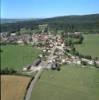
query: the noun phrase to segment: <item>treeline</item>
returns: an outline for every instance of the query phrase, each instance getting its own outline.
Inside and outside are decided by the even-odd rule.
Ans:
[[[24,73],[21,71],[19,71],[15,69],[6,67],[7,68],[4,68],[0,69],[0,75],[16,75],[20,76],[33,77],[31,75]]]
[[[99,33],[99,14],[94,14],[92,15],[75,16],[67,16],[59,17],[49,18],[38,20],[30,20],[13,23],[9,23],[3,24],[1,26],[1,32],[14,32],[18,31],[22,28],[30,29],[33,30],[38,29],[38,25],[41,24],[48,24],[49,28],[49,30],[54,30],[56,32],[59,30],[63,30],[65,32],[71,32],[78,31],[87,32],[94,33],[92,32]]]
[[[18,72],[14,69],[10,68],[5,68],[0,70],[0,74],[11,74],[9,75],[13,74],[16,74]]]

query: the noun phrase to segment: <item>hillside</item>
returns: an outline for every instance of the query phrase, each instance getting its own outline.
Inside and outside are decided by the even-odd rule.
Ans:
[[[23,19],[7,19],[3,18],[2,20],[1,18],[1,24],[8,23],[12,23],[20,21],[26,21]]]
[[[87,22],[85,23],[90,22],[97,22],[98,21],[99,22],[98,18],[99,20],[99,14],[93,14],[91,15],[77,15],[67,16],[63,16],[50,18],[45,19],[42,21],[53,22],[60,22],[73,23],[84,23]]]
[[[29,28],[33,30],[33,29],[37,29],[39,27],[36,27],[40,24],[44,24],[46,23],[48,24],[50,29],[53,30],[57,31],[57,29],[67,31],[65,32],[70,31],[86,31],[99,32],[99,27],[98,29],[99,25],[99,14],[94,14],[90,15],[79,15],[75,16],[77,15],[71,16],[62,16],[58,17],[50,18],[35,20],[29,20],[18,22],[13,23],[9,23],[1,24],[1,30],[2,32],[7,31],[9,32],[18,31],[21,29],[19,28]]]
[[[36,19],[37,18],[27,19],[11,19],[1,18],[1,24],[12,23],[14,23],[24,21],[28,21],[32,20],[32,21],[36,20],[40,20],[38,18]]]

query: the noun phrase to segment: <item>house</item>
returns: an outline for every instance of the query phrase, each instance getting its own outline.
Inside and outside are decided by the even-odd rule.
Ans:
[[[74,32],[74,35],[78,36],[81,35],[81,32]]]
[[[91,60],[87,62],[89,63],[87,64],[93,65],[94,63],[95,62]]]
[[[21,42],[22,40],[24,44],[25,43],[29,44],[32,40],[32,39],[31,35],[27,34],[23,34],[21,35],[20,35],[19,39]]]
[[[33,33],[32,38],[32,39],[35,44],[38,40],[38,35],[34,34]]]
[[[23,44],[24,43],[22,39],[20,39],[16,42],[19,44]]]
[[[23,71],[27,71],[30,70],[31,66],[32,65],[28,65],[24,67],[23,70]]]
[[[6,41],[8,37],[8,33],[7,32],[3,32],[1,33],[0,34],[0,41]]]
[[[16,36],[16,33],[11,33],[10,36]]]
[[[7,42],[10,43],[17,43],[18,36],[17,38],[17,36],[13,36],[13,34],[11,37],[11,35],[7,38]]]
[[[97,65],[99,65],[99,61],[97,61],[99,60],[95,61]]]

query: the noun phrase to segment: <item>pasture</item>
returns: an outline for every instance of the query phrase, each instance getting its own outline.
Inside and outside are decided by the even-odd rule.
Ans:
[[[36,85],[33,90],[31,100],[99,100],[99,69],[97,69],[93,67],[94,68],[88,68],[91,66],[84,68],[83,68],[79,65],[66,65],[62,67],[60,71],[56,71],[48,70],[44,71],[41,77],[38,81]]]
[[[12,75],[14,76],[10,75],[1,75],[1,100],[23,100],[25,94],[26,88],[29,82],[30,78],[28,77],[22,76],[24,77],[20,76],[16,76]]]
[[[36,59],[41,52],[41,51],[37,49],[30,46],[24,45],[26,46],[14,45],[2,45],[1,48],[1,53],[0,51],[1,55],[1,68],[5,68],[6,67],[15,69],[20,70],[21,69],[25,66],[32,63],[34,59]]]
[[[76,49],[82,54],[87,55],[91,55],[93,57],[99,57],[99,35],[97,34],[87,34],[89,35],[84,35],[84,40],[83,44],[77,45],[76,44]]]

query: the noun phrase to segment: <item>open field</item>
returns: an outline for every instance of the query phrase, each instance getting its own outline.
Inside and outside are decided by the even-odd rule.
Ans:
[[[2,49],[1,56],[1,68],[8,67],[9,68],[20,69],[24,68],[22,67],[28,65],[26,64],[31,64],[32,63],[35,58],[36,60],[36,58],[39,54],[41,51],[35,48],[30,47],[32,46],[27,46],[13,45],[7,45],[5,46],[1,46],[1,51]]]
[[[77,65],[66,65],[68,66],[63,66],[61,69],[61,71],[56,71],[48,70],[47,72],[47,70],[43,73],[41,78],[38,81],[35,87],[34,87],[32,95],[31,100],[99,100],[99,69],[93,68],[83,68]]]
[[[76,45],[76,48],[81,54],[90,55],[93,57],[99,57],[99,35],[97,34],[87,34],[89,35],[84,35],[84,43],[81,45]]]
[[[26,88],[30,79],[29,77],[22,76],[24,77],[20,76],[16,76],[6,75],[1,75],[1,100],[23,100],[23,98],[25,94]]]

